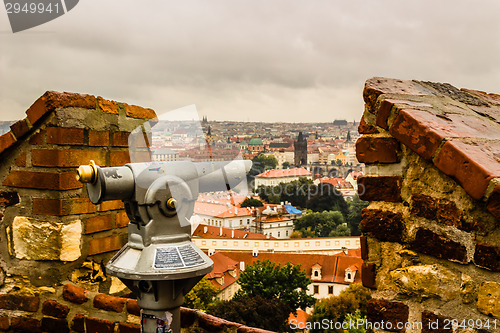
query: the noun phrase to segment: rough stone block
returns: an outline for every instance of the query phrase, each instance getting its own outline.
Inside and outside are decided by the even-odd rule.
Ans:
[[[42,314],[58,318],[66,318],[69,312],[69,307],[65,305],[61,304],[54,300],[46,300],[42,305]]]
[[[363,233],[370,233],[376,238],[382,241],[402,242],[404,227],[402,221],[402,214],[389,211],[374,209],[368,209],[364,208],[362,212],[362,218],[360,228]]]
[[[408,306],[401,302],[390,301],[388,300],[371,298],[367,303],[367,321],[374,323],[381,323],[383,320],[386,324],[386,328],[392,327],[392,329],[388,329],[389,331],[398,332],[405,332],[405,329],[397,329],[397,323],[404,323],[408,322],[409,310]]]
[[[500,272],[500,248],[498,247],[480,243],[476,245],[474,256],[474,263],[478,266],[497,272]]]
[[[398,202],[402,201],[401,194],[401,190],[402,178],[398,176],[394,177],[359,177],[357,182],[358,186],[358,192],[360,200],[371,201],[377,201]]]
[[[465,246],[459,243],[450,240],[427,229],[419,228],[415,236],[414,241],[410,244],[411,248],[419,252],[431,255],[437,258],[441,258],[459,262],[465,264],[468,262],[467,257],[467,250]]]
[[[356,156],[359,162],[364,163],[395,163],[399,162],[399,143],[396,139],[388,137],[375,137],[363,136],[356,141]]]
[[[358,133],[363,134],[374,134],[379,133],[378,129],[375,126],[367,124],[363,116],[358,126]]]
[[[433,297],[437,297],[447,301],[456,298],[460,292],[461,281],[459,276],[440,265],[419,265],[406,267],[394,270],[390,272],[391,279],[398,288],[400,293],[418,297],[419,299]]]
[[[478,292],[477,309],[482,313],[489,316],[500,317],[500,284],[495,282],[483,282],[480,286]]]
[[[100,309],[120,313],[123,311],[126,300],[125,298],[115,297],[104,294],[99,294],[94,297],[93,304],[94,307]]]
[[[81,223],[78,219],[69,224],[65,224],[22,217],[15,217],[12,226],[12,240],[16,258],[20,259],[35,260],[50,260],[73,261],[77,260],[81,255],[80,249],[81,233]]]

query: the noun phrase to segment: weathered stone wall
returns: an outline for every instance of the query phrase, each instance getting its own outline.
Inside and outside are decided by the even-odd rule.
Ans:
[[[367,81],[364,89],[365,111],[358,130],[363,134],[356,144],[358,161],[366,163],[367,175],[359,180],[360,197],[371,202],[362,215],[363,284],[375,290],[368,306],[368,322],[391,322],[383,330],[377,329],[373,331],[422,332],[452,332],[443,326],[453,319],[465,322],[467,329],[457,327],[455,332],[500,332],[500,244],[498,180],[500,173],[499,155],[500,149],[500,96],[469,90],[459,90],[447,84],[375,78]],[[415,324],[401,329],[396,328],[397,322]],[[439,328],[434,327],[439,320]]]
[[[153,110],[107,100],[95,96],[67,93],[47,92],[26,111],[27,117],[13,124],[10,131],[0,137],[0,331],[51,332],[68,332],[70,328],[79,332],[99,332],[138,332],[137,305],[131,300],[109,296],[106,294],[120,295],[127,292],[119,280],[104,274],[104,265],[126,242],[128,220],[121,201],[105,202],[97,206],[91,203],[83,186],[76,179],[75,168],[92,160],[100,166],[122,165],[129,162],[128,136],[131,131],[156,115]]]

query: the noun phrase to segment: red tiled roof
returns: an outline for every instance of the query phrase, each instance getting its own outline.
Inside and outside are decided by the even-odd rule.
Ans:
[[[276,239],[273,237],[267,238],[267,236],[262,234],[254,233],[241,230],[212,226],[204,224],[199,224],[195,230],[193,236],[201,238],[225,238],[244,239],[242,238],[249,239]],[[206,227],[207,232],[204,231]],[[232,236],[234,231],[234,238]],[[222,236],[221,233],[221,228],[222,230]]]
[[[321,180],[320,178],[320,183],[327,183],[332,185],[336,188],[341,189],[351,189],[354,187],[350,183],[341,178],[322,178]]]
[[[266,178],[279,178],[284,177],[311,176],[311,172],[303,168],[295,168],[291,169],[281,169],[269,170],[260,174],[259,174],[255,177]]]
[[[213,271],[206,275],[210,282],[220,290],[223,290],[228,287],[235,282],[236,282],[239,277],[240,272],[239,267],[239,262],[235,261],[221,253],[215,253],[209,257],[214,263]],[[216,278],[221,278],[219,277],[224,277],[224,283],[222,284],[219,283]],[[228,271],[235,270],[235,276],[231,275]]]

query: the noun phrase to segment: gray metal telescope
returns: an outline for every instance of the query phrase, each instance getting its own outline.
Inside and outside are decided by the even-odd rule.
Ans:
[[[246,179],[246,174],[251,168],[251,161],[236,160],[228,162],[202,162],[196,163],[184,161],[164,162],[130,163],[123,166],[102,168],[93,164],[80,166],[77,172],[79,181],[87,184],[88,195],[92,203],[96,204],[110,200],[123,200],[130,222],[128,228],[128,242],[106,265],[106,272],[117,277],[137,295],[141,313],[141,332],[149,333],[168,332],[180,333],[180,307],[184,301],[184,295],[190,291],[203,276],[213,269],[213,261],[191,242],[191,225],[189,220],[193,213],[195,202],[200,192],[217,191],[224,191],[234,187]]]

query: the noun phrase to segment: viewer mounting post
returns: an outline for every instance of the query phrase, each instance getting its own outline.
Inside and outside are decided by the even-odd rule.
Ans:
[[[236,160],[225,162],[202,162],[196,163],[184,161],[164,162],[130,163],[123,166],[102,168],[93,164],[80,166],[77,171],[77,178],[83,183],[87,183],[87,192],[92,203],[97,204],[110,200],[123,200],[130,222],[128,226],[128,243],[106,264],[106,272],[117,277],[136,294],[141,311],[141,332],[147,333],[180,332],[180,307],[184,301],[184,295],[190,291],[203,276],[213,269],[213,261],[191,242],[191,225],[189,220],[193,213],[195,200],[200,192],[227,190],[245,180],[246,176],[251,167],[251,161]]]

